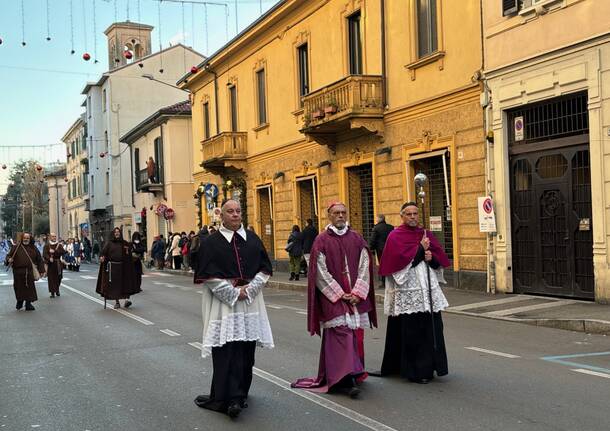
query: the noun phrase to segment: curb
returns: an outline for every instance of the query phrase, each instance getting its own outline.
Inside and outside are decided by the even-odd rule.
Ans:
[[[610,335],[610,321],[595,319],[566,319],[524,318],[501,316],[489,316],[465,311],[453,310],[450,307],[444,311],[445,313],[495,320],[552,328],[593,334]],[[307,287],[304,285],[279,281],[270,280],[267,285],[274,289],[296,291],[305,291]],[[383,305],[384,301],[384,294],[376,294],[376,304]]]

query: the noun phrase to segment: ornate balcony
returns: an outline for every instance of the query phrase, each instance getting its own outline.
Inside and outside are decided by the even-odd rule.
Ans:
[[[301,132],[322,145],[327,145],[334,149],[339,135],[343,135],[348,139],[359,135],[372,134],[383,135],[383,82],[381,76],[361,75],[351,75],[334,83],[313,92],[303,97],[304,109],[304,124]]]
[[[217,175],[227,175],[234,173],[242,172],[245,168],[247,153],[247,132],[223,132],[202,142],[202,149],[203,161],[200,165],[208,171]]]

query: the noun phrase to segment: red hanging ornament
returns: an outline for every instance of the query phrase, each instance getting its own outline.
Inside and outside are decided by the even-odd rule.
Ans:
[[[192,74],[194,74],[198,73],[199,70],[197,66],[192,66],[190,70]]]
[[[101,158],[104,158],[106,154],[105,152],[101,152],[100,155]]]
[[[67,158],[70,158],[72,156],[71,153],[67,153]]]
[[[2,169],[6,169],[7,167],[6,163],[5,165],[4,163],[2,166]]]
[[[66,182],[68,182],[69,181],[67,177],[65,177],[64,180]]]
[[[41,170],[42,172],[43,167],[41,165],[37,165],[36,168],[36,170],[40,172]]]
[[[82,57],[85,61],[89,61],[91,58],[90,54],[88,53],[84,53]]]
[[[132,59],[133,55],[131,51],[127,50],[123,52],[125,53],[123,54],[125,58],[129,60]]]

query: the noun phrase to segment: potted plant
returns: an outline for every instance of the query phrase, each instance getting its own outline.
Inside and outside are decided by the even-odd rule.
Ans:
[[[338,109],[338,105],[335,99],[331,99],[327,104],[324,109],[325,114],[331,115],[336,113]]]
[[[311,122],[311,115],[310,113],[306,113],[303,118],[303,122],[305,127],[308,127]]]
[[[324,118],[325,114],[324,110],[317,108],[316,110],[312,112],[312,115],[313,119],[320,119]]]

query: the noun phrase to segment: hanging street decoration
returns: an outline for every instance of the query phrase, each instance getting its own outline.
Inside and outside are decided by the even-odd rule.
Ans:
[[[127,60],[131,60],[133,57],[133,55],[131,51],[129,50],[125,50],[123,56],[124,54],[124,56]]]
[[[86,52],[85,52],[82,57],[85,61],[89,61],[91,58],[90,54]]]
[[[191,73],[194,74],[198,73],[199,70],[197,66],[193,66],[192,68],[191,66]]]

